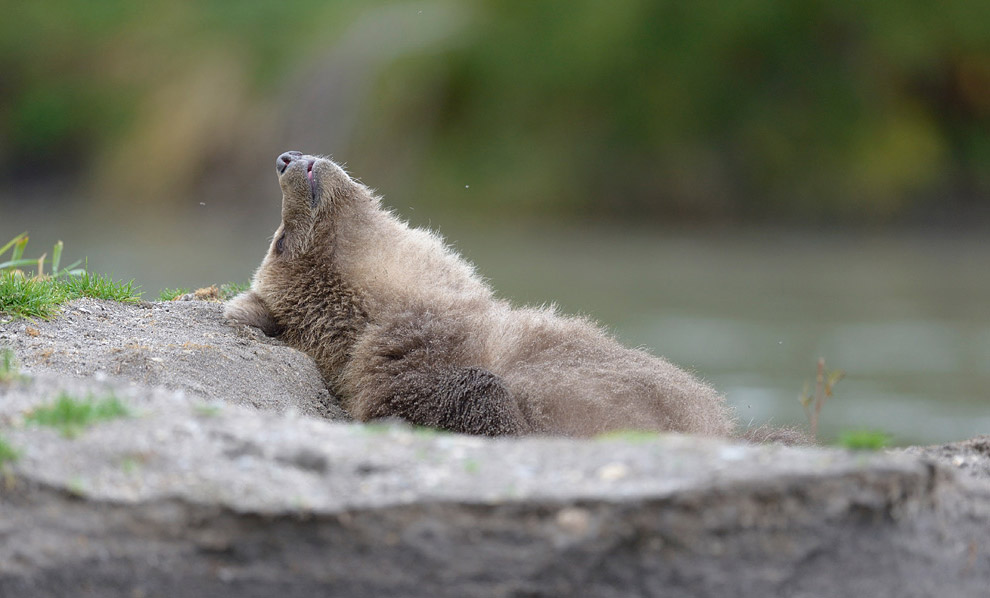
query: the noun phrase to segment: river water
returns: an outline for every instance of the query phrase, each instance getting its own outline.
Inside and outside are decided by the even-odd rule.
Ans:
[[[813,382],[818,357],[846,374],[821,414],[821,436],[827,441],[844,429],[867,428],[888,431],[896,444],[935,443],[990,433],[990,243],[984,234],[940,235],[909,233],[841,233],[773,230],[663,231],[584,226],[498,226],[434,223],[504,297],[526,304],[557,303],[564,312],[585,314],[603,323],[626,343],[644,347],[694,371],[728,396],[743,423],[805,424],[798,397],[805,382]],[[131,225],[100,216],[37,213],[25,207],[0,216],[0,242],[30,229],[29,255],[38,255],[60,238],[66,242],[66,258],[89,256],[90,269],[137,281],[151,300],[165,287],[198,287],[214,282],[246,281],[264,253],[278,217],[276,205],[269,216],[238,220],[204,210],[202,217]]]
[[[840,430],[866,428],[889,432],[896,444],[935,443],[990,433],[990,244],[983,235],[953,236],[866,233],[846,234],[775,231],[661,232],[587,229],[506,233],[464,232],[459,246],[469,252],[497,289],[515,299],[533,304],[555,299],[565,311],[587,314],[607,324],[625,343],[644,346],[696,372],[728,396],[743,422],[807,423],[799,398],[805,384],[814,382],[818,357],[824,357],[828,368],[846,372],[823,409],[820,421],[822,439],[833,439]]]

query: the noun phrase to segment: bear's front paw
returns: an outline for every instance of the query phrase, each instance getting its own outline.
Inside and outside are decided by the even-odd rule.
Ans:
[[[250,326],[261,329],[268,336],[278,336],[284,329],[274,318],[255,292],[249,290],[234,297],[225,304],[224,317],[231,323]]]

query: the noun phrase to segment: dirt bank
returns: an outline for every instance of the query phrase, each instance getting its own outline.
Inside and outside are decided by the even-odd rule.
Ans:
[[[490,439],[442,434],[390,425],[362,425],[331,420],[342,416],[308,358],[275,341],[222,322],[220,305],[198,302],[130,306],[86,300],[71,303],[54,322],[0,322],[0,344],[14,348],[27,377],[0,385],[0,437],[18,453],[0,477],[0,595],[5,596],[457,596],[985,596],[990,574],[990,437],[952,445],[875,453],[746,445],[678,436],[629,436],[612,439]],[[27,416],[62,392],[78,397],[114,394],[128,407],[129,415],[93,425],[73,438],[32,423]]]

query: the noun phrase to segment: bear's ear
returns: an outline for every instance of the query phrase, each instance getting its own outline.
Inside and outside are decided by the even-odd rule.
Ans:
[[[227,302],[224,312],[225,318],[234,323],[243,324],[261,329],[268,336],[277,336],[284,331],[284,327],[277,323],[271,313],[254,291],[249,290],[236,296]]]

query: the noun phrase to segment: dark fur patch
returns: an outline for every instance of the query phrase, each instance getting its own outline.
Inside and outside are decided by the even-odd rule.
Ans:
[[[759,444],[777,443],[787,446],[804,446],[816,444],[814,438],[804,431],[793,427],[774,427],[767,424],[758,427],[748,429],[742,433],[741,438],[750,443]]]
[[[495,436],[524,434],[529,429],[517,405],[499,377],[480,366],[433,371],[412,369],[380,372],[376,377],[382,384],[376,391],[365,396],[365,404],[361,406],[362,419],[373,419],[397,416],[412,423],[460,433]]]
[[[467,361],[463,353],[467,332],[424,307],[402,313],[386,326],[369,326],[347,367],[355,384],[348,394],[352,398],[348,409],[361,420],[398,416],[413,423],[457,432],[488,435],[512,435],[525,433],[529,428],[518,404],[500,378],[489,370]]]

